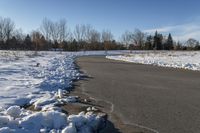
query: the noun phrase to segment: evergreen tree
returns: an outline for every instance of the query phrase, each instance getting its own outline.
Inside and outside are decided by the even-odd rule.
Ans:
[[[167,40],[164,47],[166,51],[167,50],[173,50],[174,46],[173,45],[173,40],[171,34],[169,33]]]
[[[58,50],[59,46],[59,44],[57,40],[55,40],[52,46],[52,47],[54,50]]]
[[[153,49],[158,50],[162,50],[163,49],[163,45],[162,42],[163,38],[162,34],[158,34],[158,33],[156,30],[154,38]]]
[[[32,43],[31,37],[30,37],[28,33],[27,36],[25,38],[23,46],[20,48],[23,49],[33,50],[34,47]]]
[[[64,51],[68,51],[69,50],[68,46],[68,42],[66,41],[64,41],[62,42],[63,48]]]
[[[174,49],[177,50],[182,50],[182,46],[180,42],[178,41]]]
[[[69,45],[68,47],[69,51],[77,51],[78,49],[78,43],[75,38]]]
[[[151,35],[147,36],[147,38],[145,44],[145,50],[153,50],[153,37]]]
[[[13,36],[11,40],[10,38],[9,45],[10,49],[16,49],[17,47],[17,41],[15,36]]]
[[[49,48],[48,44],[44,36],[42,35],[39,42],[39,50],[48,50]]]

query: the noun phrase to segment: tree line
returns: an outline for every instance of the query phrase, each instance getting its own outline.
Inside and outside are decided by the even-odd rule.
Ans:
[[[136,28],[133,32],[127,31],[123,33],[118,41],[115,40],[114,36],[110,30],[104,30],[101,32],[97,31],[95,28],[88,24],[77,24],[73,30],[68,27],[66,19],[61,19],[58,21],[53,21],[49,19],[44,18],[40,26],[37,30],[34,30],[30,33],[25,35],[21,29],[15,29],[15,23],[9,18],[4,18],[0,17],[0,49],[3,50],[54,50],[74,51],[87,50],[200,50],[199,41],[191,38],[187,40],[187,41],[183,43],[174,41],[172,35],[164,36],[156,31],[154,35],[149,35],[143,32]]]

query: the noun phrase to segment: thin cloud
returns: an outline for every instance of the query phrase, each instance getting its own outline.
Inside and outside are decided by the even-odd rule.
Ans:
[[[164,34],[172,33],[175,40],[184,41],[188,40],[189,38],[193,38],[199,40],[200,40],[200,22],[195,22],[197,23],[191,23],[179,25],[169,26],[163,27],[152,29],[145,30],[143,31],[151,34],[155,33],[155,31],[157,31]]]
[[[168,32],[175,28],[174,26],[169,26],[165,27],[152,29],[144,30],[144,32],[151,33],[155,33],[155,31],[162,32],[163,33],[164,32]]]

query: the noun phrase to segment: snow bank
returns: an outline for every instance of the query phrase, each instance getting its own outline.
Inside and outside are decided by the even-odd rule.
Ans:
[[[23,116],[20,117],[16,119],[10,115],[7,115],[6,112],[0,116],[0,132],[5,132],[9,133],[9,131],[13,131],[14,132],[19,131],[33,133],[39,133],[41,129],[46,129],[49,131],[52,129],[60,130],[65,127],[66,127],[67,123],[67,116],[64,114],[60,112],[54,111],[49,111],[47,112],[31,112],[31,114],[28,113],[27,115]],[[16,106],[14,107],[10,107],[12,108],[16,108]],[[19,110],[22,111],[26,111],[24,110]],[[17,111],[16,109],[15,111]],[[14,110],[13,111],[14,113]]]
[[[135,53],[126,55],[110,56],[106,56],[106,58],[115,60],[119,60],[136,63],[144,64],[148,64],[165,67],[179,68],[193,70],[200,71],[200,52],[192,51],[194,52],[189,52],[171,51],[167,52],[167,51],[158,52],[146,51],[138,52],[136,51]]]
[[[66,126],[67,122],[67,119],[65,114],[58,112],[54,111],[51,111],[47,112],[40,112],[34,113],[23,118],[19,121],[19,125],[25,129],[26,130],[34,130],[39,133],[40,129],[44,128],[49,129],[61,129]]]
[[[44,97],[39,98],[35,100],[35,99],[29,102],[34,105],[34,109],[37,110],[41,110],[43,106],[55,103],[56,101],[56,100],[55,96],[49,93],[46,94],[42,96]]]
[[[78,101],[78,97],[66,95],[72,86],[74,80],[79,79],[80,75],[74,64],[74,60],[77,56],[104,55],[111,55],[118,54],[127,53],[127,51],[95,51],[87,52],[89,51],[77,52],[40,52],[36,55],[31,51],[26,52],[24,51],[0,51],[0,98],[0,133],[37,133],[41,132],[45,133],[49,132],[56,133],[72,133],[81,132],[85,133],[96,132],[99,128],[103,119],[98,115],[90,113],[81,113],[77,115],[72,115],[68,116],[62,113],[62,109],[55,105],[62,104],[73,103]],[[19,107],[27,104],[31,104],[37,112],[26,110]]]
[[[12,60],[12,54],[9,58],[1,53],[0,54],[0,65],[0,86],[1,90],[0,99],[0,106],[8,108],[11,105],[23,105],[29,103],[32,99],[36,99],[42,97],[44,93],[56,91],[59,89],[69,89],[72,85],[72,81],[80,76],[78,72],[75,67],[74,58],[77,56],[70,53],[47,52],[38,52],[38,56],[28,56],[23,52],[19,52],[20,56],[18,60]],[[6,59],[6,64],[5,62]]]
[[[67,115],[61,112],[57,111],[37,112],[28,112],[24,109],[20,109],[20,112],[24,115],[21,115],[17,118],[11,116],[15,111],[18,112],[19,107],[16,106],[12,106],[9,108],[13,110],[12,111],[11,115],[8,115],[8,110],[3,112],[0,112],[1,113],[0,120],[0,133],[6,133],[15,132],[24,133],[22,132],[29,133],[50,132],[72,133],[92,133],[98,131],[100,128],[102,124],[102,118],[99,116],[90,112],[86,113],[82,112],[77,115],[71,115],[67,116]]]
[[[82,130],[87,130],[88,132],[89,133],[91,132],[92,133],[92,131],[96,131],[98,129],[98,125],[99,126],[101,121],[99,116],[96,115],[90,112],[86,113],[86,114],[83,112],[82,112],[77,115],[71,115],[68,117],[68,121],[74,124],[77,129]]]
[[[33,99],[42,97],[44,92],[49,92],[66,89],[70,89],[72,86],[73,80],[79,79],[80,75],[77,70],[74,63],[74,59],[78,56],[103,55],[109,55],[127,53],[127,51],[93,51],[71,52],[40,52],[36,55],[31,51],[25,52],[27,51],[4,51],[0,50],[0,92],[1,90],[0,97],[0,106],[4,107],[8,107],[12,105],[18,105],[22,106],[28,103]]]

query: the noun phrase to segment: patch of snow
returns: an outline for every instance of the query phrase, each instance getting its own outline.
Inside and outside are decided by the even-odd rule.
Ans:
[[[100,116],[92,114],[91,112],[86,114],[82,112],[77,115],[69,115],[63,114],[61,109],[57,104],[69,103],[78,102],[78,96],[69,96],[69,91],[73,84],[73,80],[79,79],[80,75],[74,63],[75,58],[79,56],[101,55],[113,55],[117,54],[128,53],[128,51],[95,51],[73,52],[39,52],[36,56],[34,51],[4,51],[0,50],[0,121],[0,133],[37,133],[41,132],[46,133],[64,133],[68,132],[73,133],[79,132],[80,133],[88,133],[97,131],[99,125],[101,120]],[[18,107],[23,106],[28,104],[32,104],[36,110],[40,110],[37,112],[35,112]]]
[[[58,96],[59,98],[63,98],[63,93],[62,89],[58,89]]]
[[[89,106],[86,110],[89,112],[90,111],[92,111],[92,108],[90,107]]]
[[[70,53],[65,53],[61,54],[57,52],[38,52],[38,56],[25,56],[29,52],[18,51],[19,57],[18,61],[13,59],[12,55],[5,55],[5,51],[0,51],[0,86],[1,90],[0,99],[0,106],[8,108],[11,105],[18,105],[22,106],[29,103],[32,99],[37,98],[35,99],[42,97],[44,92],[49,92],[56,91],[60,88],[61,89],[69,89],[72,85],[72,80],[79,78],[79,74],[75,67],[74,60],[77,55]]]
[[[33,103],[35,109],[37,110],[41,110],[43,106],[50,104],[52,104],[56,102],[56,100],[55,96],[49,93],[46,94],[42,96],[44,97],[39,98],[35,101],[36,100],[31,101],[30,103]],[[34,104],[33,102],[34,101]]]
[[[11,129],[7,127],[2,127],[4,128],[0,128],[0,133],[11,133],[13,131]]]
[[[74,103],[78,101],[78,97],[76,96],[69,96],[67,97],[62,99],[62,101],[69,103]]]
[[[39,132],[39,130],[43,128],[52,129],[60,129],[66,126],[67,120],[66,115],[62,113],[54,111],[51,111],[47,112],[41,112],[33,113],[33,114],[23,118],[19,123],[21,127],[22,126],[25,129],[30,130],[28,131],[35,130],[35,132]]]
[[[87,132],[90,133],[91,132],[92,133],[91,131],[95,131],[97,130],[100,122],[101,121],[99,116],[96,115],[91,112],[89,112],[85,114],[84,112],[81,112],[77,115],[71,115],[68,117],[68,121],[74,123],[74,124],[77,129],[85,131],[87,127],[87,131],[90,131],[90,132]]]
[[[21,114],[19,118],[15,118],[7,114],[7,112],[1,112],[0,119],[0,133],[3,132],[8,133],[13,132],[17,132],[21,133],[25,132],[34,133],[45,132],[43,133],[49,132],[53,132],[58,133],[56,132],[67,133],[65,132],[74,133],[78,132],[81,133],[91,133],[95,132],[99,129],[101,122],[101,117],[91,112],[86,113],[82,112],[77,115],[70,115],[68,116],[62,112],[56,111],[50,110],[52,111],[31,112],[27,113],[25,109],[20,109]],[[11,107],[12,109],[17,108],[15,107]]]
[[[7,114],[14,118],[18,118],[20,116],[21,112],[21,110],[19,106],[13,106],[9,107],[6,111]]]
[[[77,131],[74,125],[74,123],[69,123],[69,125],[64,128],[61,133],[77,133]]]
[[[163,52],[156,51],[158,52],[152,51],[135,51],[134,53],[130,54],[121,55],[113,56],[106,56],[106,58],[115,60],[119,60],[129,62],[144,64],[148,64],[165,67],[179,68],[192,70],[199,71],[200,71],[200,52],[198,51],[189,51],[191,52],[185,51],[161,51]]]
[[[10,116],[0,116],[0,127],[1,127],[8,124],[10,122],[11,118]]]

